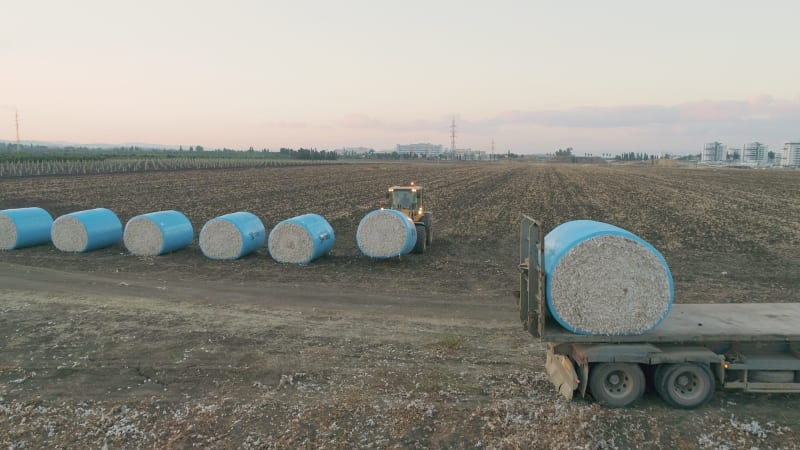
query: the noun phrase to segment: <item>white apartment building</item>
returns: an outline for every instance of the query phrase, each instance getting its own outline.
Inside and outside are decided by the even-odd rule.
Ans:
[[[800,142],[786,142],[784,145],[782,154],[780,164],[785,167],[800,167]]]
[[[768,159],[768,147],[760,142],[754,142],[745,145],[742,150],[741,159],[742,163],[747,164],[765,164]]]
[[[713,142],[705,144],[703,151],[701,155],[701,162],[706,163],[720,162],[726,160],[726,146],[719,142]]]

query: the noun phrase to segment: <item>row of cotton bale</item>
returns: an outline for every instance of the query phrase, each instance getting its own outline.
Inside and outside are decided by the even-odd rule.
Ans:
[[[12,249],[52,242],[60,250],[70,252],[85,252],[113,245],[122,238],[126,247],[132,254],[142,256],[156,256],[183,248],[193,243],[194,231],[190,221],[179,211],[159,211],[133,217],[124,227],[112,211],[104,208],[75,212],[60,217],[54,222],[48,213],[40,208],[24,208],[0,212],[0,249]],[[330,252],[335,242],[335,231],[324,218],[316,214],[308,214],[291,218],[278,223],[267,237],[265,227],[258,217],[248,212],[236,212],[212,219],[200,230],[199,245],[204,255],[211,259],[228,260],[240,258],[257,250],[267,241],[270,255],[277,261],[283,263],[306,264]],[[410,253],[414,249],[417,238],[415,224],[401,211],[383,209],[368,213],[360,222],[356,234],[357,246],[364,255],[377,259],[394,258]]]
[[[194,230],[188,218],[178,211],[160,211],[139,215],[129,220],[123,229],[122,223],[113,211],[103,208],[74,212],[61,216],[54,221],[48,212],[40,208],[21,208],[0,211],[0,250],[9,250],[51,243],[58,249],[65,252],[86,252],[112,246],[122,239],[129,252],[138,256],[157,256],[187,247],[193,242]],[[306,264],[330,252],[335,242],[335,235],[332,227],[323,217],[316,214],[307,214],[285,220],[275,226],[269,236],[269,253],[277,262],[285,263]],[[207,222],[201,230],[199,240],[201,251],[207,258],[221,260],[234,260],[254,252],[263,246],[267,237],[263,222],[254,214],[247,212],[236,212],[215,218]]]

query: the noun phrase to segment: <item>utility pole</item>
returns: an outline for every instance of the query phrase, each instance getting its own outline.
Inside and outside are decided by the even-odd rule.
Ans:
[[[19,123],[18,110],[15,110],[15,115],[16,135],[16,149],[18,153],[20,150],[20,142],[19,127]]]
[[[491,152],[491,156],[490,160],[494,160],[495,144],[494,138],[492,138]]]
[[[452,119],[451,130],[451,150],[452,158],[455,159],[455,147],[456,129],[455,118],[454,115]]]

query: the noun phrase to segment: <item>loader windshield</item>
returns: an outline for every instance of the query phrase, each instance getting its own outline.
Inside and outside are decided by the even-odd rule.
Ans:
[[[417,209],[417,197],[416,193],[409,190],[403,190],[395,189],[392,194],[392,209]]]

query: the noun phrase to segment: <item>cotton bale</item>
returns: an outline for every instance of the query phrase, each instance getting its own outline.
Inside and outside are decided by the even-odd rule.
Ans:
[[[111,246],[120,240],[123,234],[123,228],[119,219],[113,211],[105,208],[94,209],[75,212],[60,216],[54,221],[51,231],[51,238],[54,245],[60,250],[66,252],[86,252]]]
[[[45,244],[51,242],[51,228],[53,224],[52,216],[48,212],[41,208],[35,207],[24,208],[8,209],[0,211],[0,250],[10,250]]]
[[[306,214],[285,220],[277,224],[271,231],[268,238],[268,245],[269,253],[275,261],[282,263],[307,264],[323,255],[328,254],[335,244],[335,235],[332,226],[321,216],[317,214]]]
[[[673,282],[670,270],[663,256],[651,245],[629,231],[609,224],[587,220],[579,220],[561,224],[545,236],[545,257],[546,293],[548,309],[557,322],[572,332],[587,335],[637,335],[645,333],[653,329],[666,318],[674,298]]]
[[[188,218],[180,212],[172,210],[166,210],[139,215],[129,220],[125,226],[123,238],[125,246],[131,254],[142,256],[155,256],[181,249],[191,244],[194,233],[192,225]]]
[[[199,240],[201,250],[205,256],[211,259],[232,260],[240,258],[259,249],[264,244],[266,237],[266,230],[261,220],[253,214],[248,212],[235,212],[212,219],[205,224],[201,230]]]
[[[368,257],[380,259],[398,257],[412,251],[416,243],[417,235],[415,225],[411,219],[400,211],[388,209],[382,209],[370,212],[362,218],[357,229],[356,239],[359,250]]]

